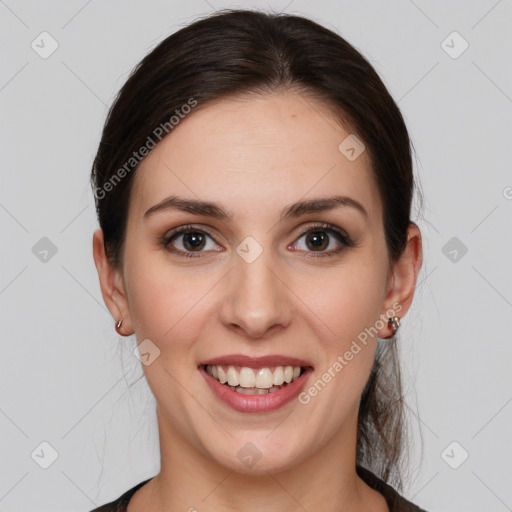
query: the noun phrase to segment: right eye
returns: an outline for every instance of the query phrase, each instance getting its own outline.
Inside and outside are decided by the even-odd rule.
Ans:
[[[169,251],[183,257],[201,257],[199,254],[195,255],[192,253],[198,253],[205,252],[204,250],[209,238],[213,241],[212,235],[205,231],[190,225],[186,225],[176,229],[165,235],[161,242],[164,247]],[[218,252],[218,250],[211,246],[210,250]],[[176,247],[176,245],[180,246],[182,247]]]

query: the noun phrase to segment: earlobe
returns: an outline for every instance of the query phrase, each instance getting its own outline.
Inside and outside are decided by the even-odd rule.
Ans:
[[[412,222],[409,225],[407,233],[407,244],[403,252],[393,266],[392,271],[391,287],[388,292],[384,302],[382,314],[388,318],[392,316],[396,316],[400,319],[404,317],[411,305],[416,285],[417,277],[422,264],[422,243],[420,230],[416,224]],[[379,338],[386,339],[392,337],[396,331],[391,323],[387,323],[385,327],[379,332]]]
[[[133,333],[127,300],[121,274],[109,261],[105,251],[103,233],[100,228],[93,233],[93,255],[98,274],[102,295],[105,303],[112,315],[115,321],[115,329],[120,335],[127,336]]]

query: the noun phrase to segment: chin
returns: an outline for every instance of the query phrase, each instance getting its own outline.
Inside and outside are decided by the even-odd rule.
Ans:
[[[265,432],[258,435],[248,436],[246,431],[241,437],[230,438],[229,443],[220,453],[216,450],[210,454],[219,464],[236,473],[252,475],[264,475],[282,472],[299,463],[301,448],[304,449],[304,443],[300,441],[296,444],[290,443],[291,439],[288,437],[288,445],[286,441],[286,437],[275,435],[274,439],[269,439],[274,435]]]

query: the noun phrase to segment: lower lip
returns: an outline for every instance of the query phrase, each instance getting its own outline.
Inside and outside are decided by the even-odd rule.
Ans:
[[[200,366],[199,370],[212,390],[216,397],[233,409],[242,412],[254,413],[263,412],[269,412],[277,410],[298,396],[312,371],[309,367],[300,377],[284,387],[280,390],[262,395],[247,395],[236,392],[220,382],[207,373],[204,366]]]

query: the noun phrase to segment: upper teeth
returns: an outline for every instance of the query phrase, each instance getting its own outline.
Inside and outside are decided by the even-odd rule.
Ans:
[[[216,379],[225,385],[226,381],[230,386],[240,386],[244,388],[250,388],[254,387],[263,389],[281,385],[285,382],[289,383],[298,378],[301,371],[301,366],[276,366],[273,373],[269,367],[265,368],[255,369],[247,367],[241,367],[239,372],[234,366],[229,366],[226,372],[221,365],[206,365],[206,371]]]

